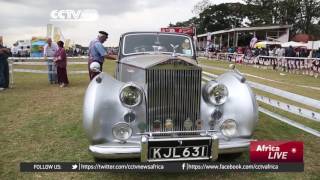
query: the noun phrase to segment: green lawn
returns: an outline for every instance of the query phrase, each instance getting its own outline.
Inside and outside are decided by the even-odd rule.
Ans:
[[[299,74],[294,74],[286,73],[281,71],[277,71],[270,69],[266,69],[256,68],[250,65],[245,65],[237,64],[236,67],[241,71],[239,72],[250,74],[264,78],[270,79],[282,82],[283,83],[278,83],[260,79],[248,76],[246,78],[249,80],[271,86],[294,93],[313,98],[320,99],[320,91],[308,88],[296,86],[297,85],[303,85],[307,86],[320,87],[320,78],[315,78],[310,76]],[[200,59],[199,63],[206,65],[217,67],[227,68],[229,67],[229,63],[225,61],[207,60]],[[220,74],[224,72],[220,70],[210,70],[215,72],[216,74]],[[286,75],[280,75],[280,73],[284,74]],[[205,68],[206,71],[209,70]]]
[[[19,162],[59,162],[63,161],[68,162],[80,161],[84,162],[93,161],[92,157],[87,150],[89,144],[82,128],[82,106],[84,93],[89,81],[87,74],[75,75],[69,75],[70,86],[66,88],[60,88],[56,85],[49,85],[46,74],[15,73],[15,81],[14,88],[0,93],[0,127],[1,137],[0,135],[1,148],[0,179],[113,179],[204,179],[219,179],[223,178],[234,179],[255,179],[260,178],[265,179],[269,178],[278,179],[320,179],[320,165],[318,156],[320,153],[320,139],[314,136],[278,121],[261,113],[259,115],[259,123],[254,135],[254,138],[261,140],[298,140],[304,142],[304,148],[305,172],[301,173],[211,173],[182,174],[174,173],[170,174],[166,173],[61,173],[19,173]],[[107,61],[103,70],[109,73],[113,73],[115,62]],[[248,161],[248,152],[235,161]],[[75,65],[75,69],[85,70],[87,66]]]

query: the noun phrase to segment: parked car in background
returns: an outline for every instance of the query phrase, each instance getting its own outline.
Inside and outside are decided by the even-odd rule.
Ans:
[[[15,57],[30,57],[31,49],[31,41],[29,40],[18,40],[15,44],[14,42],[12,49],[11,47],[12,55]]]

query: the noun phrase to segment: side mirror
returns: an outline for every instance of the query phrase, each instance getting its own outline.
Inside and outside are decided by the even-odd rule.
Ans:
[[[90,65],[90,70],[94,72],[98,72],[101,73],[100,68],[100,64],[97,62],[92,62]]]

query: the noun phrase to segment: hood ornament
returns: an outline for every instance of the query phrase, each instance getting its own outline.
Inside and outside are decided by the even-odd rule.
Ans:
[[[177,57],[176,50],[179,46],[180,45],[176,45],[170,44],[170,45],[173,49],[172,57],[173,55],[173,57]]]

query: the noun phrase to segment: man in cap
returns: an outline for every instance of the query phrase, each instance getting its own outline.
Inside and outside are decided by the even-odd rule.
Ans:
[[[100,71],[102,71],[103,64],[104,62],[104,58],[117,59],[113,56],[109,55],[103,46],[103,44],[108,38],[108,33],[104,31],[99,31],[98,37],[90,42],[89,47],[89,52],[88,57],[89,55],[88,67],[90,80],[91,80],[98,74],[100,73],[91,71],[90,66],[91,63],[94,62],[98,62],[100,65]]]

